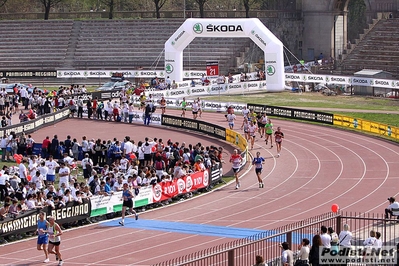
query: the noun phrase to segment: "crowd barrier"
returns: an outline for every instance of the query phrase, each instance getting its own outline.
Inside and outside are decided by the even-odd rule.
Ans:
[[[399,140],[399,128],[389,125],[377,122],[370,121],[358,118],[349,117],[347,116],[334,114],[333,124],[339,126],[353,129],[359,131],[376,134],[397,140]]]
[[[399,89],[399,80],[371,78],[352,76],[324,75],[311,74],[307,73],[288,73],[293,69],[290,67],[286,67],[285,80],[287,82],[319,83],[326,84],[336,84],[358,86],[368,86],[380,88]],[[113,73],[120,73],[120,70],[111,70],[107,71],[103,70],[57,70],[57,78],[102,78],[111,77]],[[156,77],[161,78],[166,78],[167,74],[161,70],[124,70],[123,73],[125,78],[152,78]],[[206,75],[206,71],[183,71],[184,78],[189,79],[194,79],[197,86],[201,83],[199,80],[202,75]],[[191,86],[191,81],[181,81],[176,83],[179,89],[187,89]],[[247,81],[256,80],[257,78],[257,72],[246,73],[247,77]],[[236,85],[236,83],[240,81],[240,75],[233,75],[233,83],[230,85]],[[216,85],[217,81],[216,78],[210,78],[211,85]],[[266,81],[262,81],[262,86],[257,89],[266,88]],[[307,63],[308,67],[313,64]],[[229,91],[225,90],[224,93]]]
[[[40,116],[36,119],[14,125],[8,126],[0,129],[1,131],[2,136],[7,136],[12,132],[16,132],[14,133],[19,134],[23,132],[27,134],[39,129],[45,127],[49,125],[52,125],[65,119],[69,117],[69,109],[64,109],[56,112]]]
[[[40,209],[36,209],[23,212],[16,217],[8,217],[1,221],[0,222],[0,237],[4,237],[10,235],[21,234],[29,232],[35,232],[37,228],[37,222],[39,219],[39,212],[44,212],[48,216],[53,216],[57,222],[57,223],[61,224],[74,222],[85,219],[90,217],[91,211],[91,204],[89,199],[83,199],[83,203],[80,204],[76,202],[68,202],[65,207],[57,209],[53,209],[47,206]]]
[[[207,188],[210,184],[214,184],[221,179],[221,175],[210,176],[210,172],[214,170],[220,171],[221,165],[217,164],[207,171],[193,173],[181,178],[159,183],[153,185],[141,187],[138,194],[133,201],[133,208],[144,207],[151,204],[168,200],[174,197],[198,190]],[[91,209],[90,217],[93,217],[121,211],[122,209],[122,191],[117,192],[109,196],[94,196],[90,199]]]

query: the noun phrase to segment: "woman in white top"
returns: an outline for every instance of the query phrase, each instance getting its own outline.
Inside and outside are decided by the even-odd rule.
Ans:
[[[301,246],[300,244],[298,248],[299,251],[298,255],[298,259],[302,260],[306,260],[306,264],[309,258],[310,249],[309,246],[310,242],[309,239],[306,238],[302,239],[302,240]]]
[[[340,232],[339,237],[339,245],[345,247],[351,247],[351,245],[352,233],[349,231],[350,229],[348,224],[344,224],[343,228],[344,230]]]
[[[54,217],[50,216],[48,217],[47,230],[49,236],[48,254],[55,254],[56,256],[56,260],[60,261],[59,262],[58,265],[63,265],[62,256],[60,252],[61,237],[60,237],[63,233],[61,228],[55,221]],[[54,251],[52,250],[55,249]]]

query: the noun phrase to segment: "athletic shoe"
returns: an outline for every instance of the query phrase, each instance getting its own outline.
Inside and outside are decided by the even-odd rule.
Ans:
[[[264,188],[264,183],[262,181],[261,185],[261,188]]]
[[[58,266],[59,266],[63,265],[63,261],[61,259],[58,264]]]
[[[271,145],[271,148],[273,148],[273,145]]]
[[[266,138],[265,142],[267,146],[268,143],[268,140]]]
[[[122,226],[124,226],[124,222],[120,221],[119,224]]]
[[[44,260],[43,263],[48,263],[50,261],[48,257],[47,259]]]
[[[59,260],[58,255],[55,255],[56,259],[57,262]]]
[[[240,182],[238,182],[238,187],[240,187]]]
[[[138,220],[138,214],[135,214],[135,220]]]
[[[235,189],[238,189],[239,187],[239,185],[237,183]]]
[[[262,183],[259,183],[259,188],[262,188]]]
[[[280,157],[280,154],[278,154],[277,157]]]

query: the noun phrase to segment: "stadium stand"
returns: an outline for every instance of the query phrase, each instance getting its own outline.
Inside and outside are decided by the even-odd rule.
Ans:
[[[1,21],[0,26],[3,30],[0,47],[0,69],[6,69],[52,69],[84,69],[88,68],[95,69],[132,69],[140,66],[146,69],[163,69],[164,63],[164,44],[171,35],[177,30],[184,20],[178,19],[170,20],[115,20],[93,21],[74,21],[70,20],[58,21],[54,20],[44,21],[35,20],[31,21]],[[196,38],[184,51],[184,68],[190,70],[205,69],[206,61],[219,61],[221,73],[226,74],[230,68],[236,67],[236,58],[242,54],[251,42],[248,38],[224,38],[220,39],[204,38]]]
[[[375,69],[387,71],[394,74],[399,72],[399,66],[397,62],[399,58],[399,19],[381,19],[371,29],[362,36],[353,49],[348,51],[350,52],[341,64],[342,68],[346,73],[353,73],[365,69]]]
[[[63,20],[65,21],[46,21],[34,20],[32,21],[1,21],[0,23],[2,30],[0,46],[0,65],[2,69],[41,69],[58,68],[63,66],[70,39],[73,21]]]

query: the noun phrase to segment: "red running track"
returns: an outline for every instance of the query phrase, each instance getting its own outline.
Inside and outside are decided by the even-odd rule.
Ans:
[[[263,139],[258,138],[252,153],[260,151],[266,162],[262,176],[265,184],[263,189],[258,188],[257,180],[253,170],[241,177],[241,188],[237,191],[232,183],[211,193],[152,211],[141,213],[140,218],[202,224],[269,230],[296,221],[328,212],[333,203],[339,204],[341,210],[348,211],[382,213],[387,203],[386,198],[397,194],[397,185],[399,178],[398,145],[382,140],[334,128],[273,119],[274,127],[281,126],[285,136],[280,158],[275,158],[276,150],[265,146]],[[149,265],[231,241],[226,238],[114,227],[105,228],[96,224],[64,232],[61,248],[66,265]],[[199,141],[207,145],[211,143],[223,145],[229,152],[233,149],[226,144],[187,132],[180,132],[153,126],[130,125],[111,123],[101,123],[86,120],[70,119],[53,126],[42,129],[32,135],[39,142],[47,135],[58,134],[62,140],[67,135],[107,138],[130,135],[136,142],[146,136],[183,141],[187,143],[195,143]],[[36,250],[36,239],[2,246],[0,258],[3,265],[42,265],[43,253]],[[228,126],[222,114],[205,113],[201,119],[217,124]],[[239,116],[236,129],[243,119]],[[225,164],[223,172],[227,172],[229,166]],[[177,114],[180,112],[168,110],[168,113]]]

